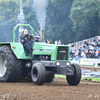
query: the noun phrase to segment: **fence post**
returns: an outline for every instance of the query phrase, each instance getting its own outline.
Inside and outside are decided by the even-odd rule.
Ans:
[[[98,67],[98,62],[96,60],[95,65],[95,67]]]

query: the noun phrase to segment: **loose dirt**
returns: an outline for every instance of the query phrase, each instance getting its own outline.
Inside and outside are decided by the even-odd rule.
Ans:
[[[23,81],[25,82],[11,83],[4,83],[0,82],[0,100],[100,100],[100,82],[83,81],[82,80],[78,86],[72,86],[68,85],[67,81],[65,80],[67,79],[61,78],[55,78],[53,82],[51,83],[45,83],[44,85],[40,86],[33,85],[35,84],[31,82],[27,82]]]

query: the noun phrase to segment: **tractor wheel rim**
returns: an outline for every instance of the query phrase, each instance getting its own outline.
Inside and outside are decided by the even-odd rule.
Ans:
[[[0,77],[3,77],[5,74],[7,69],[5,65],[7,62],[7,60],[4,54],[0,54]]]
[[[34,69],[33,72],[33,77],[36,82],[38,75],[38,73],[37,69]]]

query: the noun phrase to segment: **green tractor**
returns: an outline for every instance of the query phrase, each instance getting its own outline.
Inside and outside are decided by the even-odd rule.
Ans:
[[[81,79],[81,69],[79,65],[75,64],[71,64],[69,60],[70,58],[70,47],[68,46],[56,45],[52,44],[48,44],[41,42],[35,42],[33,48],[33,58],[29,53],[26,57],[26,54],[22,44],[17,42],[16,41],[16,31],[19,26],[26,26],[30,28],[31,29],[31,33],[34,37],[34,29],[30,26],[32,25],[26,24],[18,24],[14,27],[13,32],[13,42],[10,42],[0,43],[0,81],[3,82],[16,82],[20,80],[20,78],[25,77],[30,77],[34,83],[34,84],[39,85],[43,85],[43,83],[50,83],[53,81],[55,74],[57,74],[66,75],[66,79],[69,85],[78,85]]]

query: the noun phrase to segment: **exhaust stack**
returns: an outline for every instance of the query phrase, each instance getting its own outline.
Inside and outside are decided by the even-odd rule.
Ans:
[[[44,30],[42,30],[42,42],[44,42]]]

